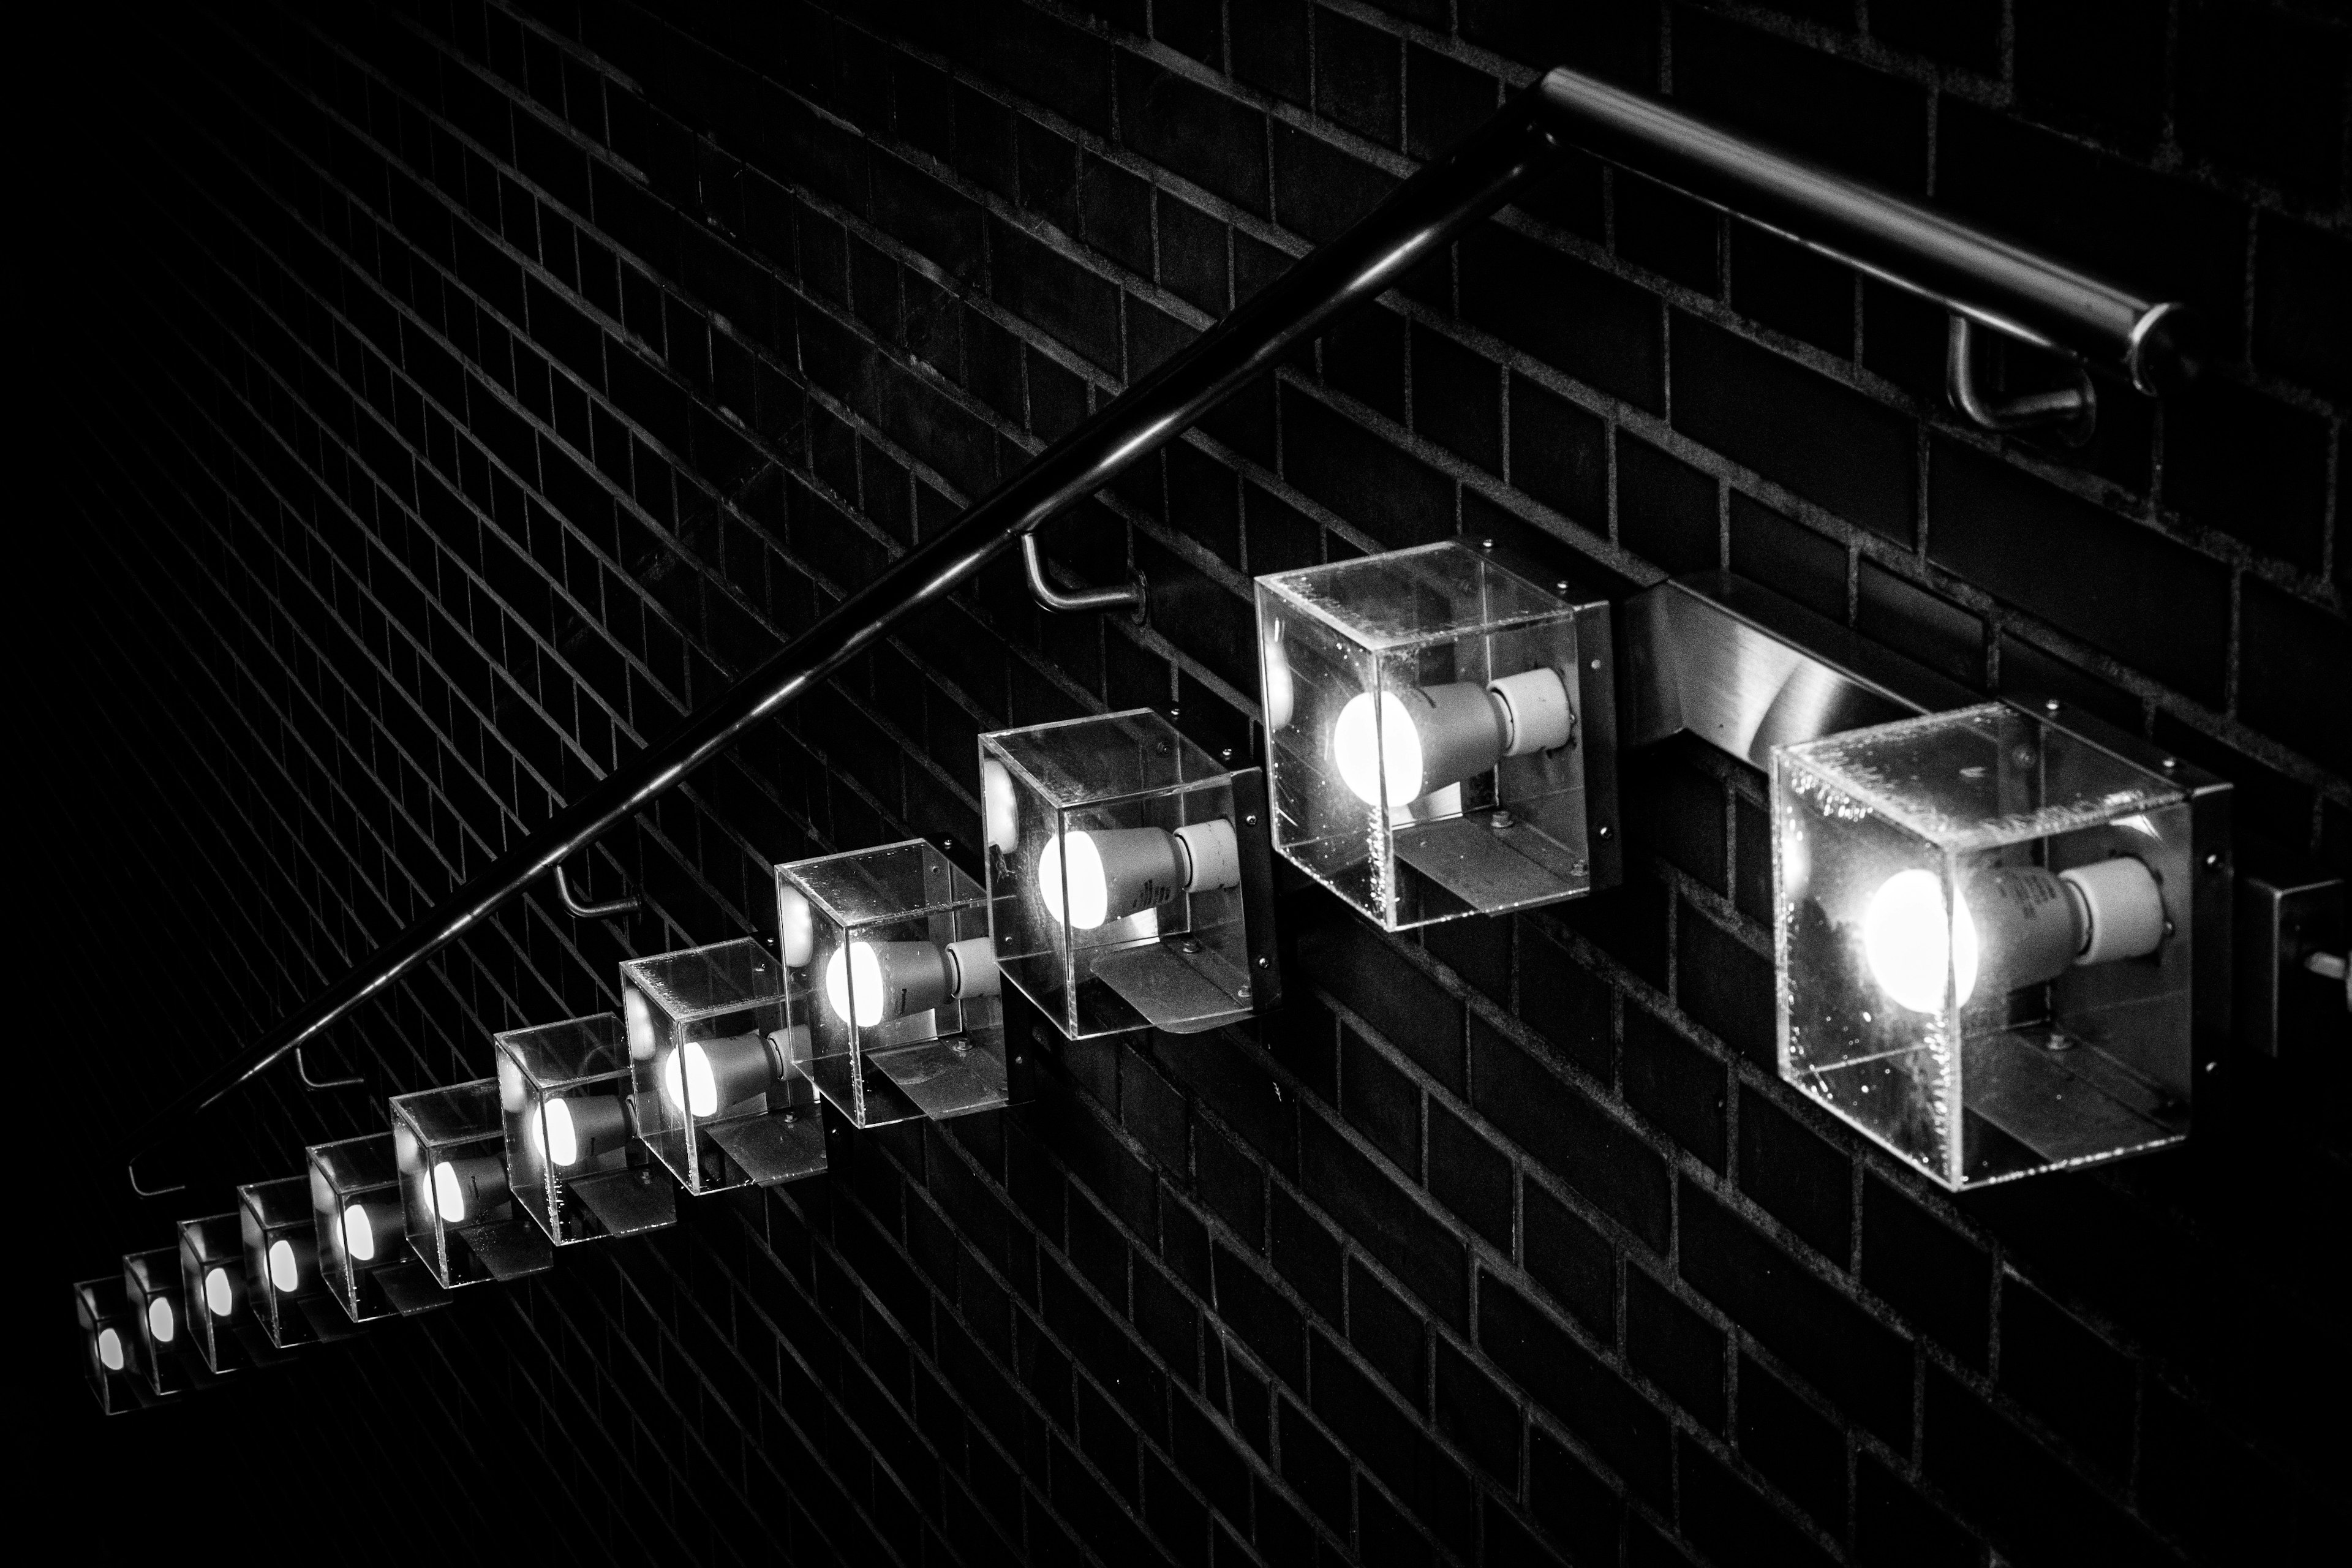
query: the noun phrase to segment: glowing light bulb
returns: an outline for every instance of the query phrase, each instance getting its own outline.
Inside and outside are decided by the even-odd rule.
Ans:
[[[668,1055],[664,1063],[662,1080],[664,1094],[675,1110],[698,1117],[715,1115],[719,1106],[718,1086],[708,1053],[702,1041],[689,1042]]]
[[[1403,805],[1427,793],[1423,787],[1423,756],[1419,738],[1405,705],[1393,692],[1379,693],[1377,726],[1374,693],[1360,693],[1343,705],[1332,734],[1333,756],[1343,784],[1366,805]]]
[[[1912,868],[1891,876],[1871,899],[1863,921],[1864,952],[1873,978],[1896,1004],[1916,1012],[1936,1012],[1943,1007],[1948,973],[1957,989],[1956,1003],[1964,1005],[1974,993],[1981,954],[1977,930],[1964,896],[1956,896],[1956,919],[1948,918],[1941,882],[1929,871]]]
[[[544,1131],[542,1153],[549,1162],[560,1168],[575,1163],[579,1158],[578,1139],[569,1101],[562,1097],[547,1100],[543,1106]]]
[[[216,1265],[206,1272],[204,1283],[205,1298],[208,1309],[215,1317],[224,1318],[232,1314],[235,1303],[233,1284],[226,1268]]]
[[[434,1205],[439,1218],[449,1224],[462,1224],[467,1216],[466,1193],[458,1179],[458,1173],[451,1163],[444,1161],[436,1164],[432,1174]]]
[[[825,968],[824,984],[826,999],[836,1019],[867,1028],[882,1022],[887,1009],[882,967],[873,944],[857,941],[835,949]]]
[[[342,1234],[346,1249],[352,1259],[363,1262],[373,1260],[376,1253],[376,1240],[373,1226],[364,1205],[355,1203],[346,1206],[341,1216]]]
[[[282,1293],[291,1293],[299,1286],[299,1267],[293,1247],[289,1240],[279,1239],[272,1243],[267,1255],[269,1278],[274,1289]]]
[[[146,1318],[151,1337],[158,1345],[173,1343],[176,1333],[176,1319],[170,1300],[159,1297],[151,1300],[148,1305]]]
[[[1101,855],[1091,834],[1080,831],[1047,841],[1039,858],[1037,879],[1040,895],[1049,913],[1057,921],[1084,930],[1097,929],[1108,918],[1108,889]]]
[[[125,1356],[122,1340],[117,1330],[110,1326],[100,1329],[97,1338],[97,1351],[101,1364],[108,1372],[120,1372],[125,1367]]]

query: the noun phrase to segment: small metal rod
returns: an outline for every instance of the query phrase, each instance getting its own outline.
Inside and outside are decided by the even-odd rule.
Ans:
[[[363,1077],[358,1075],[324,1080],[314,1079],[309,1073],[301,1047],[297,1047],[294,1053],[295,1062],[298,1077],[304,1087],[314,1092],[343,1088],[362,1086],[365,1081]]]
[[[2072,364],[2075,385],[2005,399],[1990,399],[1977,384],[1974,363],[1974,322],[1969,316],[1955,309],[1948,317],[1947,364],[1947,394],[1955,409],[1981,428],[1997,432],[2051,426],[2072,446],[2085,444],[2096,427],[2096,394],[2088,372],[2078,362]]]
[[[599,903],[587,901],[584,898],[574,893],[569,882],[564,865],[559,861],[553,868],[552,875],[554,885],[562,904],[573,917],[583,920],[614,918],[635,912],[643,908],[642,898],[631,895]]]
[[[1048,582],[1034,532],[1022,534],[1020,543],[1029,592],[1043,608],[1055,612],[1084,612],[1129,607],[1140,615],[1145,604],[1144,583],[1139,575],[1122,587],[1088,589],[1068,594],[1056,589]]]

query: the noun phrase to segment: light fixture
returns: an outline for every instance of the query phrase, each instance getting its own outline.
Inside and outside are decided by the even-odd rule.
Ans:
[[[406,1236],[414,1252],[443,1288],[523,1278],[551,1268],[553,1250],[544,1232],[520,1215],[509,1189],[499,1079],[488,1078],[396,1097],[390,1100],[396,1160],[401,1173]]]
[[[349,1337],[354,1326],[334,1307],[319,1263],[318,1231],[309,1179],[299,1176],[238,1186],[238,1218],[244,1265],[245,1303],[268,1348],[280,1352],[319,1341]]]
[[[1793,1085],[1934,1179],[1955,1189],[2170,1146],[2188,1135],[2199,1008],[2227,1001],[2228,789],[2221,782],[2085,717],[1994,701],[1776,747],[1771,775],[1780,1071]]]
[[[1264,776],[1256,767],[1234,768],[1211,756],[1156,712],[1143,709],[989,734],[980,737],[991,931],[1001,973],[1073,1039],[1149,1026],[1180,1035],[1248,1019],[1279,1003]]]
[[[517,1202],[557,1247],[663,1228],[677,1224],[676,1184],[656,1169],[634,1134],[630,1100],[634,1079],[628,1042],[620,1015],[605,1013],[494,1034],[499,1099],[504,1129],[505,1159]]]
[[[87,1380],[102,1413],[111,1415],[152,1405],[157,1397],[136,1378],[132,1364],[137,1327],[122,1279],[119,1274],[76,1282],[72,1288]]]
[[[624,1026],[634,1073],[634,1100],[639,1139],[688,1193],[698,1195],[747,1184],[772,1185],[821,1173],[829,1164],[814,1087],[793,1065],[795,1053],[787,1031],[783,965],[755,940],[741,940],[626,962],[621,965]]]
[[[788,1039],[796,1048],[794,1065],[855,1126],[872,1127],[923,1115],[940,1119],[1000,1107],[1011,1100],[1002,1019],[1001,980],[988,928],[986,892],[932,844],[917,839],[776,866],[780,952],[787,970]]]
[[[153,1394],[168,1396],[212,1381],[212,1374],[196,1355],[187,1321],[188,1303],[183,1288],[177,1247],[125,1254],[122,1259],[122,1289],[131,1324],[128,1341],[130,1367]]]
[[[317,1265],[331,1297],[352,1322],[361,1323],[393,1315],[409,1316],[446,1305],[446,1293],[410,1248],[395,1136],[388,1132],[310,1146],[306,1152],[318,1247]]]
[[[241,1247],[239,1215],[232,1213],[180,1221],[177,1250],[187,1337],[207,1369],[215,1373],[224,1373],[276,1360],[257,1322]]]
[[[1610,615],[1605,602],[1574,603],[1496,563],[1490,552],[1451,542],[1259,577],[1256,598],[1268,769],[1275,799],[1274,848],[1388,931],[1560,901],[1612,886],[1619,880]]]

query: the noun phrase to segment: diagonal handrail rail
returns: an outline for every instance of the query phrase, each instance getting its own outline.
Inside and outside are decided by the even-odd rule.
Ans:
[[[142,1183],[139,1163],[185,1135],[197,1118],[470,929],[885,636],[900,620],[944,597],[1019,539],[1168,442],[1350,310],[1363,306],[1549,173],[1567,148],[1579,147],[1664,182],[2021,341],[2119,371],[2151,394],[2191,371],[2179,305],[2148,300],[1903,197],[1773,149],[1666,101],[1560,68],[1517,95],[1465,142],[1416,173],[1370,212],[1027,464],[932,539],[912,549],[666,736],[607,775],[442,903],[152,1116],[131,1139],[127,1172],[142,1196],[175,1189]]]

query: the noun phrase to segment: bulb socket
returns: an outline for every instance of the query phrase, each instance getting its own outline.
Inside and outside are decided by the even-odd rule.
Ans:
[[[1565,682],[1557,670],[1545,666],[1490,681],[1486,689],[1496,709],[1503,731],[1503,755],[1515,757],[1552,750],[1569,743],[1574,735],[1575,713]]]
[[[2138,858],[2126,855],[2095,862],[2058,874],[2078,900],[2086,929],[2074,963],[2086,965],[2153,953],[2165,937],[2165,915],[2161,889],[2151,870]]]
[[[958,1000],[971,1000],[1000,994],[1002,987],[1002,977],[991,937],[982,936],[949,943],[945,948],[950,973],[951,993]]]

